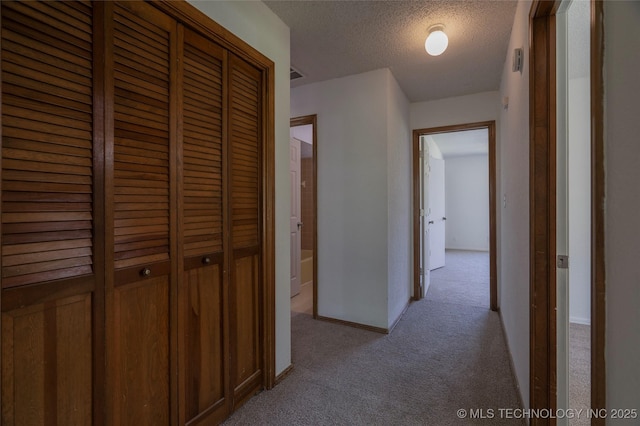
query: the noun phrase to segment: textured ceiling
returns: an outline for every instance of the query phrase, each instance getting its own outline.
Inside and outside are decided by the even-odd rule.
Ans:
[[[291,65],[306,77],[292,82],[292,87],[383,68],[390,69],[411,102],[424,101],[487,91],[498,90],[517,2],[510,0],[494,1],[490,0],[360,1],[269,1],[265,4],[291,28]],[[449,47],[441,56],[431,57],[423,49],[429,26],[439,23],[444,24],[449,40]]]

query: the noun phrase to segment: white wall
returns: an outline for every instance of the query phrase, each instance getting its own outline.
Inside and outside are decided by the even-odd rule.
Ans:
[[[290,276],[289,218],[288,214],[290,206],[289,181],[289,118],[290,84],[289,80],[290,46],[289,29],[263,2],[210,1],[198,1],[190,0],[190,3],[221,25],[269,58],[275,63],[275,86],[276,90],[275,109],[275,185],[276,189],[275,218],[275,235],[276,253],[275,257],[276,289],[276,374],[280,373],[291,364],[290,301]]]
[[[639,107],[640,91],[640,80],[637,73],[640,68],[640,26],[640,4],[636,2],[604,2],[605,48],[605,92],[606,224],[606,369],[607,391],[606,400],[609,408],[640,408],[640,304],[640,269],[637,264],[640,251],[640,226],[638,222],[640,207],[640,166],[640,146],[638,142],[640,131]],[[637,424],[637,420],[627,421],[611,421],[611,424]]]
[[[467,155],[465,156],[445,156],[445,201],[446,229],[445,248],[450,249],[489,251],[489,192],[488,155]]]
[[[310,125],[304,125],[292,127],[290,129],[290,136],[295,138],[308,144],[313,144],[313,125],[309,124]]]
[[[509,97],[508,108],[501,108],[500,127],[500,141],[499,159],[500,165],[498,197],[502,233],[500,237],[501,262],[499,267],[500,299],[501,314],[520,392],[525,407],[529,406],[529,207],[529,79],[528,48],[529,44],[528,21],[531,1],[523,1],[518,3],[501,81],[500,98]],[[522,72],[512,72],[511,67],[512,54],[515,48],[523,48],[524,63]]]
[[[424,102],[418,102],[410,104],[410,124],[412,129],[417,129],[443,126],[495,120],[499,119],[498,112],[500,101],[499,93],[495,91],[493,92],[486,92],[464,96]]]
[[[298,87],[291,90],[291,117],[318,114],[317,144],[318,190],[317,220],[318,224],[318,315],[387,329],[389,323],[388,310],[388,237],[387,127],[388,79],[389,70],[377,70],[370,72]]]
[[[412,199],[411,148],[411,137],[409,127],[409,102],[405,95],[392,74],[387,72],[388,109],[387,114],[388,123],[387,134],[387,188],[388,198],[387,202],[388,216],[387,240],[388,262],[388,322],[387,327],[391,327],[407,305],[412,293],[412,236],[411,232],[412,216],[411,203]]]
[[[569,188],[568,199],[569,269],[569,321],[584,324],[590,324],[591,296],[590,292],[591,284],[591,210],[590,117],[590,78],[578,78],[568,80],[568,150],[569,154],[568,163],[568,184]],[[571,24],[571,13],[569,12],[569,24]]]

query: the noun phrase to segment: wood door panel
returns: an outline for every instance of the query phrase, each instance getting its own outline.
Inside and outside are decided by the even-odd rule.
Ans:
[[[93,66],[91,61],[92,47],[91,4],[69,4],[76,12],[67,16],[69,7],[60,3],[30,2],[2,2],[2,204],[2,289],[64,278],[93,274],[93,239],[91,233],[93,214],[92,186],[93,180],[93,135],[92,92]],[[86,229],[82,236],[68,231]]]
[[[261,213],[260,190],[260,179],[261,121],[259,106],[261,98],[261,75],[257,70],[240,59],[231,54],[229,66],[229,150],[230,154],[229,165],[231,191],[230,196],[231,216],[231,244],[234,249],[245,247],[252,247],[260,244],[260,221]]]
[[[169,119],[170,103],[169,91],[171,80],[170,62],[171,26],[166,17],[144,3],[121,2],[114,5],[114,80],[114,192],[114,215],[115,269],[121,269],[169,260],[170,246],[170,192],[169,169],[170,123]],[[138,105],[147,106],[139,110]]]
[[[197,256],[210,252],[222,252],[223,221],[222,217],[223,199],[222,131],[223,111],[222,83],[223,75],[223,49],[194,32],[187,29],[184,33],[183,56],[183,103],[182,107],[183,129],[183,147],[182,151],[183,173],[182,179],[183,213],[183,249],[185,257]]]
[[[230,290],[231,308],[231,330],[232,382],[234,386],[234,399],[236,403],[242,400],[259,386],[262,378],[261,353],[261,341],[259,320],[261,311],[260,302],[261,298],[259,284],[259,255],[254,253],[244,256],[237,256],[243,253],[234,253],[233,268],[233,283]]]
[[[228,198],[230,234],[230,248],[233,252],[230,259],[230,317],[231,385],[233,389],[233,409],[237,408],[251,395],[260,388],[263,382],[262,351],[262,330],[259,319],[262,312],[261,300],[260,258],[262,204],[261,199],[261,152],[262,148],[261,119],[262,77],[259,71],[238,57],[230,54],[228,68],[229,90],[229,138],[229,182],[230,190]]]
[[[90,292],[2,312],[2,425],[45,424],[53,419],[59,424],[92,425],[92,297]]]
[[[143,279],[135,283],[118,287],[114,290],[115,332],[113,346],[115,361],[113,367],[114,387],[113,391],[114,399],[114,424],[123,425],[169,425],[169,284],[168,275],[154,278]]]
[[[226,395],[225,370],[228,366],[226,351],[224,345],[225,299],[222,282],[222,257],[219,264],[191,269],[184,272],[186,303],[185,335],[186,343],[185,355],[186,399],[186,412],[188,421],[206,412],[206,417],[222,418],[227,414]]]

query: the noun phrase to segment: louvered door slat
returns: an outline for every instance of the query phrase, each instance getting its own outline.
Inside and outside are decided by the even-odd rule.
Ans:
[[[230,73],[230,144],[231,202],[232,244],[234,249],[246,247],[253,247],[259,245],[259,219],[260,215],[259,182],[260,169],[259,162],[260,139],[259,135],[260,127],[259,111],[257,107],[260,101],[260,75],[256,70],[240,61],[236,61],[237,66],[232,67]]]
[[[92,167],[93,163],[92,140],[93,117],[92,112],[91,15],[79,13],[69,15],[55,6],[37,2],[3,2],[2,17],[3,38],[2,49],[2,76],[3,82],[2,115],[3,146],[2,150],[3,228],[2,276],[3,288],[92,273],[92,252],[90,233],[92,218]],[[88,239],[73,239],[68,231],[86,229]],[[60,250],[51,250],[52,240],[67,247]]]
[[[221,48],[186,30],[183,57],[183,129],[183,195],[185,224],[183,229],[184,233],[184,257],[201,255],[222,251],[222,143],[222,73]]]
[[[153,24],[137,18],[125,8],[116,7],[114,15],[114,70],[115,92],[114,115],[114,173],[116,178],[114,182],[115,216],[114,230],[115,242],[115,268],[119,269],[169,259],[169,123],[168,119],[169,103],[169,43],[167,31],[161,36]],[[147,49],[142,41],[144,34],[154,34],[154,48]]]

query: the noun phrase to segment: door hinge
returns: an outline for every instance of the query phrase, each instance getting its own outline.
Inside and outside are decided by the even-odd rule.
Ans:
[[[560,269],[567,269],[569,266],[569,256],[567,255],[558,255],[557,258],[557,267]]]
[[[419,158],[423,159],[425,157],[425,153],[424,151],[420,151],[419,154]]]
[[[425,212],[424,209],[420,209],[419,211],[419,215],[420,217],[424,217],[425,216]]]
[[[424,275],[424,270],[421,266],[419,269],[419,275],[422,276]]]

